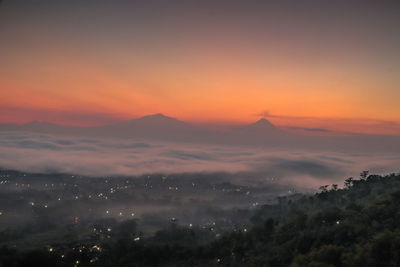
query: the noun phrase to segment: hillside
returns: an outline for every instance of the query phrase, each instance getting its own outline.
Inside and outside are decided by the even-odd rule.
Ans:
[[[44,266],[69,266],[78,260],[80,266],[400,266],[400,175],[393,174],[385,176],[373,175],[363,172],[359,179],[347,178],[343,189],[338,189],[337,185],[320,187],[321,192],[311,195],[295,195],[279,198],[278,204],[262,206],[252,217],[253,226],[248,229],[234,230],[215,237],[212,232],[212,228],[182,227],[172,222],[167,229],[156,232],[154,236],[145,239],[135,238],[135,222],[123,223],[116,227],[120,238],[101,243],[101,252],[85,249],[80,252],[70,250],[65,256],[60,255],[60,250],[50,251],[40,250],[25,252],[19,252],[13,249],[4,247],[0,252],[0,259],[4,266],[24,266],[28,263],[36,262]]]

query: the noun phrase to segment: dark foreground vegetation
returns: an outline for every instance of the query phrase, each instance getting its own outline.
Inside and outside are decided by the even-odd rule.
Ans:
[[[385,176],[373,175],[363,172],[359,179],[347,179],[342,190],[335,185],[321,187],[321,192],[314,195],[295,195],[279,198],[279,204],[261,206],[251,217],[252,226],[247,229],[238,229],[224,233],[217,237],[208,229],[194,226],[190,227],[183,227],[172,221],[166,229],[157,231],[153,236],[145,238],[138,237],[135,220],[124,221],[116,226],[116,238],[110,240],[106,239],[99,244],[90,243],[49,248],[38,250],[19,250],[5,246],[0,249],[0,266],[272,266],[276,267],[283,266],[400,266],[400,175],[396,174]]]

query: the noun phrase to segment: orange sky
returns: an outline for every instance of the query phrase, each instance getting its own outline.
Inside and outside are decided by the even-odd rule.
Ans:
[[[266,18],[251,7],[238,14],[238,5],[226,10],[214,5],[176,7],[163,10],[152,5],[140,7],[137,19],[121,11],[128,6],[118,6],[111,10],[99,3],[84,12],[72,4],[67,8],[50,4],[47,10],[31,5],[24,6],[5,1],[0,8],[0,39],[5,41],[0,43],[0,121],[5,122],[25,122],[33,119],[46,120],[65,124],[88,125],[101,124],[120,119],[127,119],[158,112],[190,122],[235,124],[250,123],[260,118],[260,113],[267,111],[272,114],[271,121],[283,126],[320,127],[341,131],[358,131],[372,133],[399,133],[400,109],[398,103],[400,96],[400,40],[394,33],[400,21],[386,6],[370,7],[357,15],[339,8],[327,14],[328,18],[317,17],[318,12],[328,12],[330,7],[317,6],[314,14],[304,8],[273,7],[281,13]],[[151,11],[148,16],[141,15],[144,10]]]

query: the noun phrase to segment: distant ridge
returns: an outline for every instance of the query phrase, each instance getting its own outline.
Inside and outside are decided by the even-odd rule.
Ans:
[[[261,138],[264,137],[272,137],[284,134],[284,133],[288,133],[280,129],[274,125],[268,120],[264,118],[263,118],[253,123],[239,128],[234,131],[238,134],[242,135],[246,135],[256,137],[256,136]]]
[[[135,119],[132,120],[141,120],[156,119],[160,119],[173,120],[178,121],[178,119],[171,117],[165,115],[161,113],[157,113],[155,114],[145,115],[145,116]]]
[[[0,124],[0,131],[18,131],[44,133],[53,134],[65,134],[98,136],[147,138],[161,140],[197,142],[226,143],[246,143],[268,138],[275,138],[285,132],[275,126],[269,121],[263,118],[251,124],[238,128],[227,133],[215,132],[211,130],[193,125],[190,123],[184,122],[175,118],[167,116],[161,113],[157,113],[130,120],[120,122],[109,125],[88,127],[66,126],[46,122],[34,121],[23,124]]]
[[[166,116],[160,113],[149,115],[148,115],[135,119],[128,121],[127,123],[132,125],[135,124],[143,124],[140,126],[154,127],[167,126],[172,127],[170,126],[183,127],[189,127],[193,126],[189,123],[184,122],[172,117]]]
[[[106,126],[100,127],[108,131],[114,131],[115,134],[127,136],[165,140],[181,140],[185,141],[202,137],[198,135],[205,135],[206,130],[192,125],[192,124],[184,122],[174,118],[166,116],[160,113],[149,115],[135,119],[118,123],[111,126]]]
[[[73,126],[65,126],[46,122],[34,121],[23,124],[12,124],[10,123],[0,124],[0,132],[20,132],[25,133],[57,134],[68,136],[102,137],[121,138],[135,138],[145,140],[167,141],[208,144],[235,145],[247,145],[269,147],[285,147],[289,148],[300,147],[309,149],[314,148],[333,148],[337,150],[360,149],[368,149],[372,150],[377,149],[396,150],[400,149],[400,136],[359,135],[345,136],[311,136],[301,135],[285,131],[277,127],[267,119],[263,118],[253,123],[224,132],[213,131],[208,129],[187,123],[160,113],[157,113],[130,120],[103,126],[93,126],[89,127]]]
[[[0,131],[13,131],[42,132],[51,132],[56,131],[56,132],[61,129],[69,128],[68,126],[64,126],[47,122],[44,122],[35,120],[30,122],[22,124],[14,124],[10,123],[4,124],[0,124]]]
[[[264,118],[263,118],[254,123],[247,125],[244,129],[260,130],[267,131],[282,131],[274,125],[268,120]]]

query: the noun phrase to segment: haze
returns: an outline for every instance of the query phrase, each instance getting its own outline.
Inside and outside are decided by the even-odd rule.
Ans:
[[[36,120],[68,125],[102,125],[155,113],[163,113],[175,118],[196,124],[244,125],[264,116],[280,127],[326,128],[334,131],[379,134],[400,134],[400,114],[398,106],[400,75],[399,3],[395,1],[234,1],[107,1],[101,0],[75,1],[3,1],[0,7],[0,84],[1,88],[0,107],[0,122],[21,123]]]

